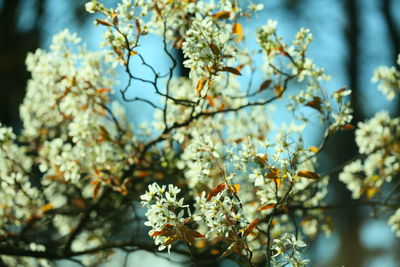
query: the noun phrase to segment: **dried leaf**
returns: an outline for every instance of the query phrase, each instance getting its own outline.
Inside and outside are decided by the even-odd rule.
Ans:
[[[112,26],[112,24],[103,20],[99,19],[96,19],[96,22],[103,25],[108,26]]]
[[[236,75],[242,75],[240,71],[235,68],[227,66],[228,67],[224,67],[222,70],[222,71],[226,71]]]
[[[262,206],[256,210],[259,210],[257,211],[267,210],[275,207],[276,205],[276,203],[272,203],[274,204],[269,204]]]
[[[230,16],[230,12],[226,11],[220,11],[210,16],[213,18],[218,19],[228,19]]]
[[[208,194],[207,199],[207,201],[210,201],[212,197],[216,196],[218,193],[222,192],[225,188],[225,184],[220,184],[216,186],[212,189],[212,191]]]
[[[297,174],[298,176],[310,179],[320,179],[320,177],[317,173],[305,170],[300,170],[302,171],[298,171]]]
[[[201,92],[207,80],[207,78],[203,77],[198,81],[196,88],[197,95],[200,97],[201,96]]]
[[[270,79],[266,80],[262,83],[257,91],[257,93],[261,92],[268,88],[272,82],[272,81],[273,80]]]
[[[243,29],[241,24],[239,23],[235,23],[233,26],[232,32],[233,34],[237,34],[238,35],[238,39],[235,41],[240,42],[243,38]]]

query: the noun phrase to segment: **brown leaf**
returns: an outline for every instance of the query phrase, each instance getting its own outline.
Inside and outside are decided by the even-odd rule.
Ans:
[[[135,23],[137,34],[138,35],[140,36],[141,34],[141,29],[139,21],[138,21],[136,18]]]
[[[220,184],[216,186],[212,189],[212,191],[208,194],[207,199],[207,201],[210,201],[212,197],[216,196],[218,193],[222,192],[225,188],[225,184]]]
[[[96,22],[103,25],[108,26],[112,26],[112,24],[103,20],[99,19],[96,19]]]
[[[210,43],[209,45],[212,51],[215,55],[220,55],[221,52],[220,51],[219,47],[214,44],[215,43]]]
[[[215,105],[214,99],[213,96],[211,96],[207,95],[206,98],[208,101],[211,107],[214,107]]]
[[[203,77],[198,81],[196,88],[197,95],[200,97],[201,96],[201,92],[207,80],[207,78]]]
[[[317,96],[313,97],[313,100],[305,104],[305,105],[317,110],[320,112],[322,112],[322,99],[319,97],[315,97]]]
[[[227,66],[228,67],[225,67],[221,70],[224,71],[229,72],[236,75],[242,75],[240,71],[235,68]]]
[[[320,177],[317,173],[305,170],[300,170],[302,171],[298,171],[297,174],[298,176],[310,179],[320,179]]]
[[[343,130],[347,130],[345,131],[349,130],[353,130],[355,127],[353,125],[349,124],[344,124],[346,125],[342,125],[340,128]]]
[[[101,183],[99,183],[95,184],[95,185],[93,193],[93,198],[94,200],[98,197],[99,191],[101,188]]]
[[[274,89],[275,93],[276,96],[280,98],[281,97],[284,90],[284,87],[280,85],[276,85]]]
[[[261,92],[268,88],[272,82],[272,81],[273,80],[270,79],[266,80],[262,83],[257,91],[257,93]]]

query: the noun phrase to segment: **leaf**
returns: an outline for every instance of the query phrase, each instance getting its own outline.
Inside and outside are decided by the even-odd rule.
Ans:
[[[270,79],[266,80],[262,83],[257,91],[257,93],[261,92],[268,88],[272,82],[272,81],[273,80]]]
[[[317,173],[305,170],[300,170],[302,171],[298,171],[297,174],[298,176],[310,179],[320,179],[320,177]]]
[[[233,34],[237,34],[238,35],[238,39],[235,41],[240,42],[243,38],[243,29],[241,24],[239,23],[235,23],[233,26],[232,32]]]
[[[229,190],[233,193],[235,194],[239,192],[240,188],[240,185],[238,184],[232,184],[234,185],[230,185]]]
[[[140,36],[141,34],[141,29],[139,21],[138,21],[136,18],[135,23],[137,34],[138,35]]]
[[[312,147],[309,147],[309,151],[316,153],[320,150],[316,147],[314,146],[310,146]]]
[[[139,53],[133,50],[131,50],[130,53],[131,56],[134,56],[138,54]]]
[[[256,210],[258,211],[267,210],[273,208],[278,204],[274,203],[273,204],[269,204],[262,206],[261,207]]]
[[[218,193],[222,192],[225,188],[225,184],[220,184],[216,186],[212,189],[212,191],[208,194],[207,199],[207,201],[210,201],[212,197],[216,196]]]
[[[112,24],[103,20],[99,19],[96,19],[96,22],[99,24],[101,24],[105,26],[112,26]]]
[[[93,192],[93,198],[94,200],[98,197],[99,191],[101,187],[101,183],[100,182],[96,184],[95,185]]]
[[[209,44],[210,48],[215,55],[220,55],[220,51],[219,47],[214,44],[215,43],[211,43]]]
[[[200,97],[201,96],[201,92],[207,80],[207,78],[203,77],[198,81],[196,88],[197,95]]]
[[[165,241],[163,244],[164,246],[168,246],[175,242],[175,241],[179,240],[179,236],[177,235],[172,235],[174,236],[169,236]]]
[[[95,91],[99,94],[105,94],[111,91],[109,88],[100,88]]]
[[[314,98],[313,96],[313,100],[305,104],[305,105],[317,110],[322,113],[322,99],[319,97],[315,96]]]
[[[228,19],[230,16],[230,12],[226,11],[220,11],[210,16],[213,18],[218,19]]]
[[[276,85],[274,89],[275,93],[276,96],[280,98],[281,97],[284,90],[284,87],[280,85]]]
[[[255,156],[254,161],[255,159],[255,163],[257,163],[260,167],[264,167],[268,162],[268,154],[264,154],[263,156]]]
[[[228,67],[225,67],[221,70],[224,71],[229,72],[236,75],[242,75],[240,71],[235,68],[227,66]]]
[[[190,229],[186,227],[185,227],[183,231],[184,233],[184,237],[185,241],[189,242],[190,244],[193,243],[195,238],[202,238],[206,237],[202,234],[194,230]]]
[[[339,127],[343,130],[347,130],[345,131],[349,130],[353,130],[355,127],[351,124],[346,124]]]
[[[268,173],[263,176],[270,179],[278,179],[280,174],[280,170],[279,169],[275,167],[271,167],[270,169],[269,167],[269,171]]]
[[[245,237],[251,233],[255,228],[257,225],[259,221],[259,219],[257,218],[253,220],[247,227],[244,232],[243,236]]]
[[[210,106],[213,107],[215,106],[214,97],[212,96],[207,95],[206,98],[208,101]]]
[[[48,203],[43,206],[41,208],[42,213],[46,213],[48,211],[52,210],[54,207],[52,203]]]

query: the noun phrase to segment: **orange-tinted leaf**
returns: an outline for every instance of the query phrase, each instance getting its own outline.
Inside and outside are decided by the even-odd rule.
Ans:
[[[236,75],[242,75],[240,71],[239,71],[235,68],[227,66],[228,67],[225,67],[221,70],[224,71],[229,72]]]
[[[235,23],[233,26],[232,32],[233,34],[237,34],[238,36],[237,42],[240,42],[243,38],[243,29],[241,24],[239,23]]]
[[[212,189],[212,191],[208,194],[207,199],[207,201],[210,201],[212,197],[216,196],[218,193],[222,192],[225,188],[225,184],[220,184],[216,186]]]
[[[276,85],[274,89],[275,93],[275,94],[277,97],[281,97],[284,90],[284,87],[280,85]]]
[[[267,210],[275,207],[276,205],[274,202],[273,204],[269,204],[262,206],[256,210],[259,210],[257,211]]]
[[[275,182],[277,188],[279,188],[281,184],[281,179],[277,178],[279,179],[274,179],[274,183]]]
[[[316,153],[320,150],[316,147],[314,146],[310,146],[312,147],[309,147],[309,150],[312,152]]]
[[[272,167],[270,168],[268,173],[263,176],[270,179],[278,179],[280,174],[280,170],[279,169],[275,167]]]
[[[112,24],[103,20],[99,19],[96,19],[96,22],[103,25],[108,26],[112,26]]]
[[[207,95],[206,98],[208,101],[211,107],[214,107],[215,105],[214,99],[213,96],[211,96]]]
[[[138,54],[138,52],[131,50],[130,53],[131,56],[134,56]]]
[[[226,11],[220,11],[212,15],[213,18],[220,19],[228,19],[230,16],[230,12]]]
[[[52,203],[49,203],[45,204],[45,205],[41,207],[41,211],[44,213],[46,213],[48,211],[52,210],[54,207]]]
[[[240,185],[238,184],[233,184],[232,186],[231,184],[229,188],[231,192],[235,194],[239,192],[240,188]]]
[[[109,88],[100,88],[95,91],[99,94],[105,94],[111,91]]]
[[[262,166],[260,167],[262,167],[267,164],[268,160],[268,154],[264,154],[263,156],[256,156],[255,158],[255,162],[260,165]]]
[[[210,251],[211,255],[217,255],[221,252],[220,251],[216,249],[213,249]]]
[[[322,112],[322,108],[321,103],[322,105],[322,99],[319,97],[313,97],[313,100],[305,104],[305,105],[317,110],[320,112]]]
[[[198,81],[196,88],[196,91],[198,96],[201,96],[201,92],[207,80],[207,78],[203,77]]]
[[[259,219],[257,218],[253,220],[245,230],[243,236],[245,237],[251,233],[255,228],[257,225],[259,221]]]
[[[355,127],[353,125],[349,124],[344,124],[346,125],[342,125],[341,128],[343,130],[353,130]]]
[[[317,173],[305,170],[300,170],[302,171],[298,171],[297,174],[298,176],[310,179],[320,179],[320,177]]]
[[[257,91],[257,92],[261,92],[268,88],[272,82],[272,81],[273,80],[270,79],[266,80],[262,83]]]
[[[184,236],[185,240],[189,242],[190,244],[193,243],[195,238],[202,238],[206,237],[202,234],[196,231],[185,227],[184,230]]]

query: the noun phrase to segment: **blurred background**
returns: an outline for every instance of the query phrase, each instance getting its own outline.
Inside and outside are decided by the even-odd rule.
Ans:
[[[278,23],[278,32],[289,42],[300,27],[310,28],[314,36],[309,55],[317,65],[324,67],[333,79],[325,86],[332,92],[346,85],[354,91],[351,97],[354,111],[353,126],[382,109],[388,109],[392,116],[400,116],[400,101],[397,97],[392,103],[387,101],[371,82],[373,70],[378,65],[395,65],[397,56],[400,51],[400,0],[394,0],[259,0],[252,2],[263,3],[266,8],[251,22],[243,21],[249,49],[257,47],[253,37],[255,28],[266,23],[267,19],[276,19]],[[39,48],[47,49],[53,35],[66,27],[78,33],[91,50],[98,49],[101,38],[101,30],[93,25],[94,16],[86,13],[84,8],[85,0],[0,0],[0,122],[13,127],[17,133],[21,127],[19,116],[19,106],[24,96],[26,83],[30,75],[25,68],[25,55]],[[329,238],[320,236],[316,239],[307,252],[313,266],[387,267],[400,266],[400,242],[390,230],[386,222],[388,214],[377,214],[369,207],[349,207],[330,211],[333,220],[334,234]],[[357,152],[353,131],[338,134],[328,142],[326,152],[321,157],[319,171],[323,173],[353,157]],[[166,59],[155,54],[159,40],[148,37],[142,47],[144,56],[158,65],[167,64]],[[352,198],[341,182],[337,182],[337,176],[333,175],[329,202],[343,202]],[[126,108],[134,123],[151,119],[151,110],[138,113],[140,106],[127,103]],[[147,257],[154,264],[154,259],[143,251],[128,261],[132,265],[141,257],[141,265]],[[322,133],[313,131],[310,136],[315,139],[321,138]],[[117,260],[106,266],[120,266]],[[181,67],[182,74],[187,75],[186,71]],[[232,266],[228,261],[223,266]],[[156,264],[161,267],[163,260]],[[143,90],[137,94],[147,94]],[[178,59],[183,57],[177,53]]]

